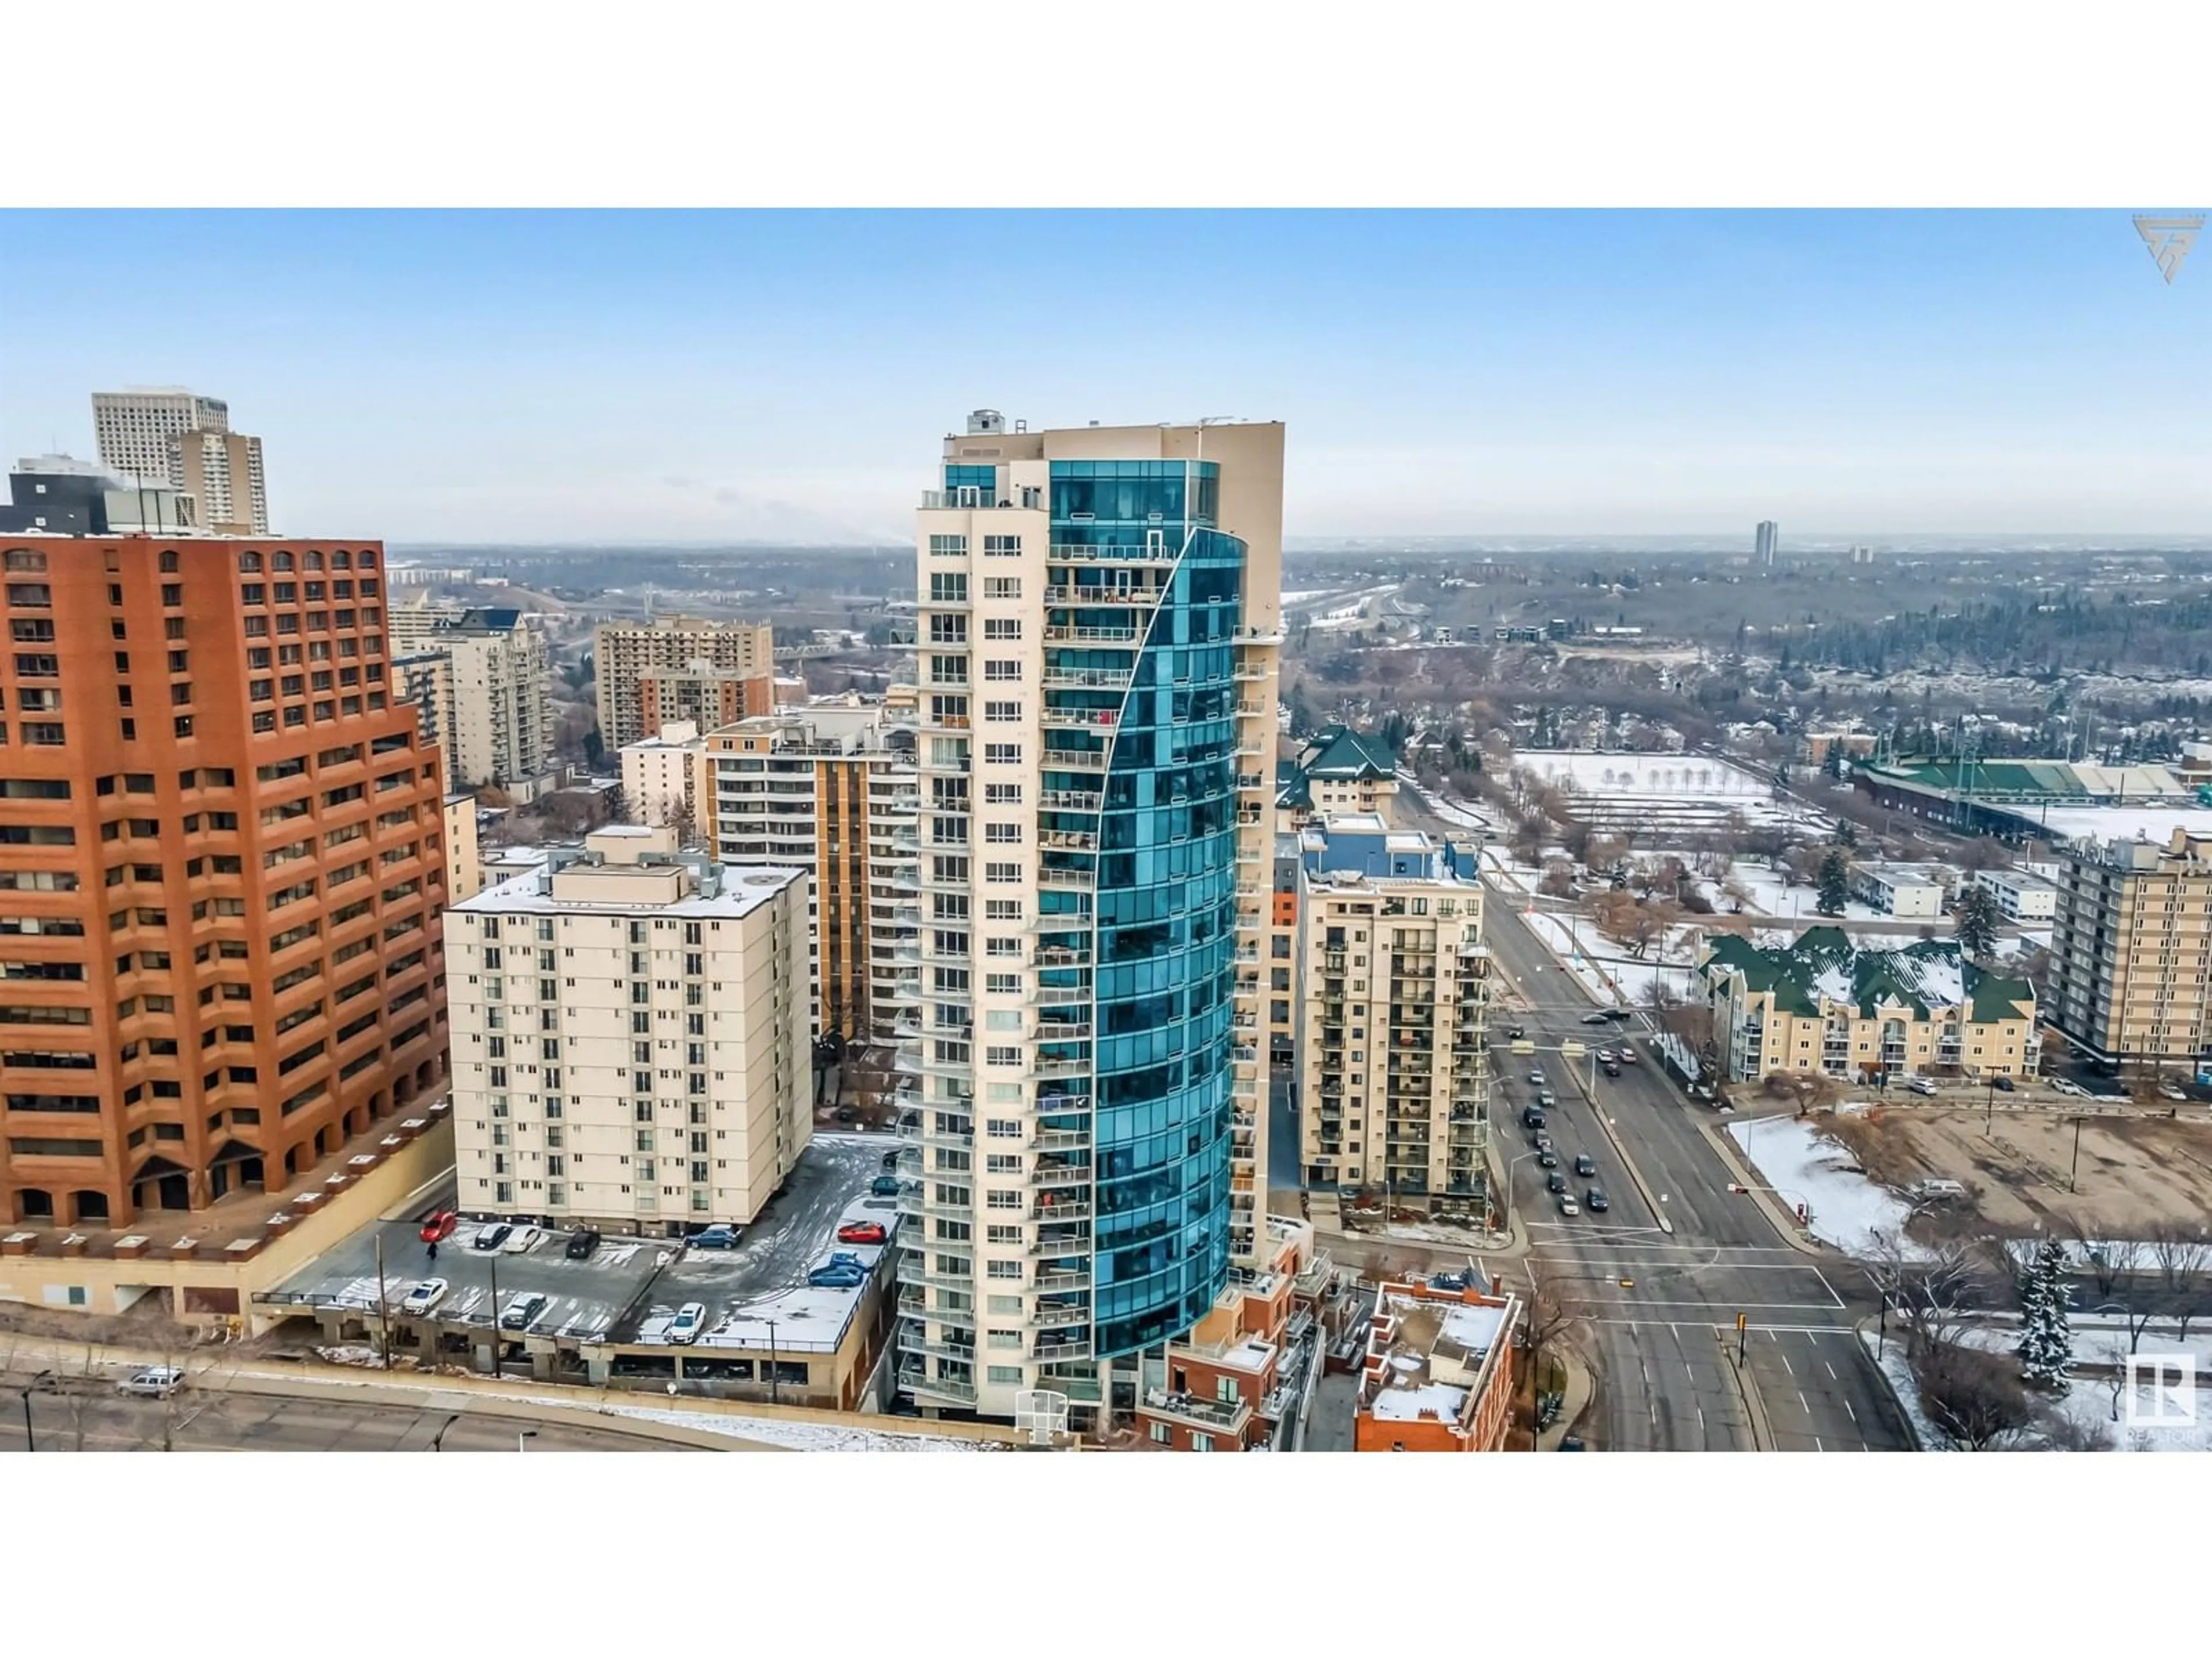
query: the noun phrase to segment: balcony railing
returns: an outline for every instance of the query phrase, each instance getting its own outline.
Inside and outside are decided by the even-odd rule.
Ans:
[[[1149,1389],[1145,1393],[1143,1408],[1146,1413],[1174,1417],[1226,1432],[1240,1432],[1249,1423],[1252,1414],[1250,1407],[1241,1399],[1231,1401],[1159,1389]]]

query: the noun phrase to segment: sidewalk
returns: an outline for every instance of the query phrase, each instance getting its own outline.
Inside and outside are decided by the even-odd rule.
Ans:
[[[1567,1375],[1559,1419],[1539,1435],[1535,1449],[1540,1451],[1557,1451],[1562,1440],[1577,1432],[1580,1419],[1595,1400],[1595,1379],[1593,1370],[1573,1347],[1562,1344],[1547,1352],[1549,1357],[1557,1358]]]

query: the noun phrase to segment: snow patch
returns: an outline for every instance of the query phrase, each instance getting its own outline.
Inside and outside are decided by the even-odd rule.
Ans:
[[[1851,1170],[1849,1152],[1800,1119],[1773,1117],[1729,1123],[1728,1131],[1761,1177],[1788,1205],[1805,1206],[1812,1236],[1858,1257],[1873,1253],[1879,1241],[1899,1241],[1909,1252],[1915,1248],[1903,1239],[1903,1226],[1911,1211],[1895,1193]]]

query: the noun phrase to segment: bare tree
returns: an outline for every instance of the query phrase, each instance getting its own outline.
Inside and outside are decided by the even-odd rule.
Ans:
[[[1984,1240],[1952,1240],[1929,1249],[1911,1244],[1899,1233],[1877,1229],[1871,1231],[1869,1249],[1857,1263],[1902,1326],[1909,1354],[1930,1347],[1954,1346],[1972,1310],[1986,1303],[1990,1285]]]
[[[2032,1405],[2013,1364],[2000,1357],[1944,1341],[1927,1341],[1908,1351],[1908,1362],[1930,1422],[1960,1450],[1983,1451],[2012,1443],[2033,1419]]]
[[[1558,1281],[1542,1271],[1533,1258],[1523,1262],[1528,1284],[1522,1334],[1527,1351],[1532,1415],[1542,1358],[1547,1349],[1559,1343],[1584,1323],[1585,1311],[1565,1297]]]
[[[2212,1297],[2204,1281],[2212,1273],[2212,1241],[2201,1231],[2192,1231],[2171,1223],[2161,1222],[2150,1229],[2147,1248],[2157,1273],[2159,1283],[2172,1302],[2171,1314],[2178,1322],[2179,1340],[2185,1343],[2191,1322],[2201,1316],[2207,1300]]]

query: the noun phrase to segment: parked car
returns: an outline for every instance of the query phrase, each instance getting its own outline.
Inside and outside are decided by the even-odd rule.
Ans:
[[[883,1175],[873,1179],[871,1184],[870,1191],[872,1195],[884,1197],[896,1197],[901,1190],[901,1182],[895,1176]]]
[[[1547,1191],[1555,1195],[1565,1194],[1569,1190],[1569,1184],[1566,1176],[1563,1174],[1554,1171],[1547,1177]]]
[[[816,1288],[857,1289],[866,1282],[866,1275],[864,1270],[856,1266],[825,1265],[811,1271],[808,1276],[808,1285]]]
[[[2015,1091],[2013,1080],[2008,1075],[1998,1074],[1990,1079],[1990,1086],[1996,1091],[2010,1093]]]
[[[489,1251],[496,1250],[504,1243],[514,1230],[509,1224],[498,1223],[479,1228],[472,1239],[473,1247],[479,1250]]]
[[[696,1340],[705,1321],[707,1311],[703,1304],[696,1302],[682,1304],[668,1327],[667,1336],[671,1343],[689,1344]]]
[[[732,1224],[712,1224],[690,1237],[687,1242],[691,1248],[702,1249],[727,1249],[735,1248],[742,1238],[742,1228]]]
[[[526,1224],[514,1228],[500,1246],[501,1253],[519,1255],[527,1253],[541,1243],[545,1237],[544,1230],[537,1225]]]
[[[884,1154],[881,1160],[881,1170],[887,1174],[895,1172],[897,1167],[900,1154],[896,1150]]]
[[[432,1278],[417,1282],[408,1291],[400,1304],[400,1310],[404,1315],[416,1316],[426,1314],[447,1294],[449,1288],[448,1281],[440,1278]]]
[[[1569,1436],[1562,1438],[1558,1449],[1561,1452],[1582,1453],[1587,1451],[1584,1441],[1577,1437]]]
[[[836,1121],[842,1124],[849,1124],[858,1121],[859,1113],[855,1108],[848,1106],[837,1109],[835,1114]]]
[[[1595,1214],[1607,1212],[1609,1207],[1609,1200],[1601,1188],[1593,1186],[1587,1189],[1585,1195],[1585,1203],[1589,1211]]]
[[[1904,1086],[1911,1092],[1923,1097],[1935,1097],[1938,1091],[1936,1085],[1929,1079],[1918,1076],[1910,1076],[1904,1079]]]
[[[568,1240],[565,1253],[568,1258],[573,1260],[588,1259],[595,1253],[601,1241],[601,1235],[596,1229],[584,1228],[574,1232]]]
[[[526,1291],[511,1297],[500,1318],[500,1327],[506,1330],[526,1330],[544,1310],[549,1299],[544,1293]]]
[[[2085,1097],[2088,1091],[2070,1079],[2062,1077],[2052,1079],[2052,1086],[2056,1091],[2066,1096],[2075,1097]]]
[[[884,1243],[888,1236],[887,1230],[882,1224],[871,1221],[847,1223],[837,1230],[836,1239],[842,1243],[877,1245]]]
[[[421,1241],[427,1244],[439,1243],[451,1235],[458,1225],[459,1218],[456,1211],[441,1210],[424,1218],[420,1230]]]
[[[1579,1207],[1571,1197],[1563,1194],[1558,1200],[1559,1212],[1565,1217],[1575,1217],[1580,1214]]]
[[[2158,1085],[2157,1091],[2160,1097],[2175,1102],[2185,1101],[2190,1097],[2185,1091],[2171,1079],[2162,1079]]]
[[[133,1396],[167,1399],[184,1386],[185,1376],[180,1367],[155,1366],[138,1370],[118,1381],[118,1393]]]
[[[1573,1166],[1575,1174],[1580,1177],[1590,1177],[1595,1176],[1595,1169],[1594,1158],[1587,1153],[1577,1156]]]
[[[1540,1167],[1549,1170],[1557,1168],[1559,1160],[1555,1152],[1549,1147],[1540,1148],[1537,1153],[1537,1161]]]

